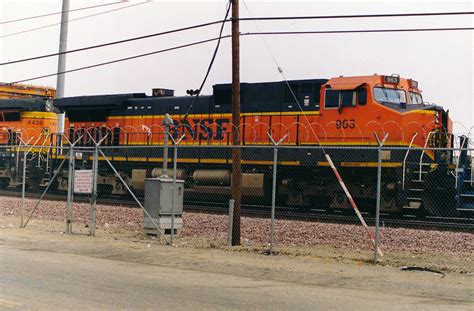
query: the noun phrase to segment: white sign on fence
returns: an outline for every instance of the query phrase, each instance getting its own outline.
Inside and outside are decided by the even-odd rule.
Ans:
[[[85,194],[91,194],[92,192],[92,170],[75,170],[74,177],[74,193]]]

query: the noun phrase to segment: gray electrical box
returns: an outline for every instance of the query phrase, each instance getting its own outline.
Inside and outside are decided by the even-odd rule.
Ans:
[[[162,229],[170,229],[170,219],[173,212],[172,210],[173,206],[173,179],[168,177],[161,177],[157,178],[145,178],[145,209],[159,226]],[[183,209],[184,184],[184,180],[176,180],[176,188],[174,192],[175,196],[174,201],[175,229],[181,228],[182,224],[182,220],[180,219]],[[144,213],[144,227],[147,229],[156,229],[150,219]]]

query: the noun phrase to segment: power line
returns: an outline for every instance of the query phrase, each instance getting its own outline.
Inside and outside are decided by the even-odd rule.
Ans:
[[[320,19],[340,19],[363,18],[381,18],[404,17],[415,17],[438,16],[463,15],[473,15],[474,12],[466,11],[460,12],[438,12],[416,13],[405,13],[383,14],[373,14],[351,15],[330,15],[308,16],[286,16],[264,17],[254,17],[240,18],[239,21],[258,21],[281,20],[297,20]]]
[[[225,20],[221,20],[200,24],[190,26],[167,31],[141,36],[96,45],[70,50],[63,53],[55,53],[6,62],[0,64],[0,66],[35,60],[57,56],[64,54],[72,53],[119,44],[145,39],[172,33],[199,28],[231,21],[231,19],[227,19]],[[334,18],[368,18],[372,17],[376,18],[383,17],[424,16],[453,15],[463,15],[474,14],[474,12],[450,12],[446,13],[417,13],[395,14],[358,15],[347,15],[303,16],[273,17],[261,17],[241,18],[238,20],[246,21],[250,21],[278,19],[311,19]],[[356,32],[370,32],[365,30],[360,31],[353,31]],[[341,33],[349,33],[349,31],[342,31]],[[321,33],[331,33],[323,31]],[[317,32],[309,32],[314,34]],[[335,30],[333,33],[338,33]],[[146,3],[145,1],[140,4]],[[444,30],[441,27],[440,30]],[[450,28],[445,30],[451,30]],[[377,32],[383,32],[382,30]]]
[[[54,73],[20,80],[13,82],[7,84],[23,83],[24,82],[43,78],[55,76],[61,74],[69,73],[83,70],[102,66],[134,59],[152,55],[180,49],[219,40],[220,39],[230,38],[230,35],[225,35],[225,36],[208,39],[194,42],[169,48],[141,54],[128,57],[100,63],[92,65],[77,68]]]
[[[46,14],[21,18],[13,20],[5,21],[0,22],[0,26],[2,24],[16,23],[15,22],[23,21],[40,18],[54,15],[61,14],[67,12],[71,12],[84,10],[101,7],[123,3],[125,2],[123,1],[118,1],[116,2],[115,2],[103,4],[91,6],[79,8],[66,11],[55,12]]]
[[[256,32],[252,32],[242,33],[241,36],[264,35],[299,35],[322,34],[340,34],[363,33],[376,33],[399,32],[424,32],[447,31],[469,31],[474,30],[474,27],[459,27],[455,28],[423,28],[389,29],[372,29],[350,30],[341,30],[319,31],[278,31]]]
[[[39,56],[28,58],[12,61],[1,63],[0,62],[0,66],[7,65],[35,60],[57,56],[63,54],[67,54],[72,53],[109,46],[119,44],[140,40],[174,33],[189,30],[195,29],[217,24],[220,24],[224,21],[220,20],[206,23],[189,26],[162,32],[136,37],[106,43],[85,47],[66,51],[62,53],[57,53],[47,54]]]
[[[241,36],[268,35],[290,35],[313,34],[358,33],[388,32],[402,32],[447,31],[457,31],[474,30],[474,28],[464,27],[466,28],[423,28],[419,29],[415,28],[409,29],[390,29],[368,30],[350,30],[328,31],[298,31],[290,32],[292,31],[280,32],[249,32],[241,34]],[[101,66],[120,62],[152,55],[198,45],[222,39],[231,38],[230,34],[209,39],[194,42],[169,48],[133,56],[87,66],[64,71],[65,72],[59,72],[11,82],[10,84],[18,83],[54,76],[61,74],[69,73]]]
[[[269,17],[261,17],[239,18],[240,21],[257,20],[286,20],[309,19],[333,19],[356,18],[372,18],[395,17],[436,16],[459,15],[463,15],[474,14],[474,12],[435,12],[431,13],[410,13],[388,14],[375,14],[353,15],[332,15],[310,16],[291,16],[287,17],[283,16]],[[12,20],[0,22],[0,24],[5,24],[28,20],[40,18],[64,13],[62,12],[56,12],[40,15],[23,18]],[[126,2],[124,1],[119,1],[110,3],[86,7],[69,10],[66,12],[71,12],[84,10],[118,4]]]
[[[253,20],[258,33],[265,45],[267,50],[271,56],[276,66],[279,73],[282,77],[292,96],[302,113],[308,123],[310,123],[306,114],[302,108],[300,103],[293,89],[288,81],[284,72],[267,42],[258,25],[257,20]],[[318,136],[313,128],[311,126],[311,130],[318,143],[322,148],[323,155],[326,155],[326,152],[324,148],[321,144]],[[247,5],[245,0],[243,0],[244,5],[249,15],[253,18],[252,13]]]
[[[101,15],[121,10],[140,5],[145,4],[151,2],[148,0],[143,2],[133,4],[126,6],[97,13],[80,17],[79,18],[71,19],[68,20],[67,23],[84,19]],[[60,23],[56,23],[43,26],[29,29],[5,35],[0,36],[0,39],[3,38],[9,37],[21,34],[35,31],[47,28],[52,27],[63,24],[61,21]]]
[[[218,51],[219,49],[223,31],[231,6],[231,1],[229,0],[227,6],[225,16],[222,22],[221,27],[219,33],[219,38],[218,40],[209,65],[204,78],[198,90],[198,91],[191,104],[188,108],[184,117],[184,120],[186,120],[189,113],[193,107],[199,96],[204,86],[209,74],[211,70]]]

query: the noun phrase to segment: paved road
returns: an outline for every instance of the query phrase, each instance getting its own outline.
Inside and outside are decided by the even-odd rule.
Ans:
[[[410,309],[423,310],[473,310],[473,301],[468,287],[472,280],[449,275],[444,279],[432,274],[402,274],[401,278],[389,268],[342,264],[335,267],[332,263],[310,261],[308,266],[297,258],[270,257],[207,250],[177,249],[155,245],[129,244],[78,236],[72,237],[50,234],[42,238],[35,231],[26,236],[23,230],[11,235],[13,230],[0,232],[0,310],[18,309],[51,310],[129,310],[133,309],[174,310],[280,310],[366,310],[374,308],[388,310]]]

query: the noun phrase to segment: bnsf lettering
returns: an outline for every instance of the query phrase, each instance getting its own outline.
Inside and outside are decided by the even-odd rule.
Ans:
[[[199,119],[187,120],[174,120],[175,127],[171,129],[171,133],[175,139],[184,134],[187,135],[182,139],[187,139],[188,137],[193,140],[197,139],[202,140],[225,140],[225,133],[227,132],[230,119],[213,119],[209,118],[200,120]]]

